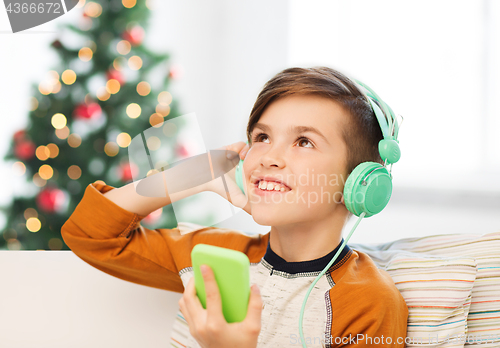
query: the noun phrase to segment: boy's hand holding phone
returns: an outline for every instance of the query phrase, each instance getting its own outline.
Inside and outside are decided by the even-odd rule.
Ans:
[[[257,285],[252,285],[247,314],[244,320],[240,322],[231,323],[227,323],[222,312],[222,304],[219,289],[212,270],[210,267],[206,266],[206,271],[203,275],[206,295],[206,302],[207,310],[204,309],[196,293],[194,277],[190,279],[183,295],[179,302],[180,309],[188,323],[191,334],[203,348],[214,347],[222,348],[229,347],[256,348],[258,339],[261,329],[261,316],[263,303]]]

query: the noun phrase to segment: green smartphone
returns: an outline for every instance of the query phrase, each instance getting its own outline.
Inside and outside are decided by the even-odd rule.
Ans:
[[[223,315],[228,323],[243,321],[246,316],[247,312],[250,295],[250,282],[249,267],[250,263],[248,258],[244,253],[231,249],[204,244],[197,244],[192,250],[191,255],[195,281],[195,286],[197,295],[204,309],[206,309],[206,295],[203,277],[199,268],[203,264],[210,266],[213,271],[219,290],[221,299]]]

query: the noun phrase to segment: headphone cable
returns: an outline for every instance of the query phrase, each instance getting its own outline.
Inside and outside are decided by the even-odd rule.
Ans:
[[[302,346],[303,348],[307,348],[304,338],[302,325],[305,306],[309,295],[317,281],[322,277],[337,258],[350,238],[352,234],[361,220],[366,214],[365,212],[362,212],[359,217],[355,224],[348,235],[335,255],[325,268],[321,272],[316,278],[310,286],[306,295],[303,302],[299,318],[299,330]]]

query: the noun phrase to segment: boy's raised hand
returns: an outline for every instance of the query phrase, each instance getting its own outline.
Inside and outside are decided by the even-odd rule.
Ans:
[[[182,297],[179,301],[180,309],[186,320],[189,326],[190,333],[203,348],[215,347],[220,348],[232,347],[251,348],[256,348],[259,334],[261,330],[261,326],[262,300],[257,285],[252,285],[247,314],[245,318],[242,322],[234,323],[227,323],[223,315],[220,294],[212,269],[207,266],[207,271],[204,275],[202,266],[202,272],[205,285],[206,297],[206,311],[202,306],[196,294],[196,290],[194,284],[194,276],[190,279]]]
[[[204,185],[204,190],[213,192],[228,200],[229,202],[245,211],[251,215],[249,199],[240,189],[236,183],[235,175],[236,169],[235,165],[231,170],[224,175],[224,176],[228,192],[220,180],[212,180]],[[246,157],[249,147],[245,142],[240,141],[217,149],[215,150],[226,150],[226,154],[231,157],[223,160],[237,162],[236,154],[238,154],[241,160]]]
[[[227,150],[227,152],[231,154],[231,151],[238,153],[240,157],[243,161],[249,148],[249,145],[242,141],[240,141],[217,149],[222,150]]]

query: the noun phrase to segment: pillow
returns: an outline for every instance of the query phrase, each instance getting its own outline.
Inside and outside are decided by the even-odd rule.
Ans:
[[[424,346],[441,347],[463,347],[463,338],[467,329],[467,317],[471,303],[471,293],[476,275],[476,261],[472,258],[445,258],[419,254],[400,250],[390,250],[384,251],[373,249],[369,246],[350,244],[351,248],[364,252],[369,255],[378,267],[388,272],[405,300],[409,310],[406,342],[406,347],[420,347]]]
[[[445,234],[414,238],[406,238],[386,243],[371,245],[359,245],[359,250],[364,251],[377,263],[377,257],[381,262],[396,252],[404,251],[418,254],[421,257],[437,256],[442,257],[451,257],[474,258],[477,264],[477,274],[472,290],[471,302],[466,325],[466,337],[461,340],[465,343],[464,347],[471,347],[479,344],[482,347],[499,347],[500,339],[500,231],[481,235],[473,234]],[[354,244],[349,244],[354,248]]]

